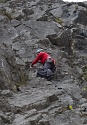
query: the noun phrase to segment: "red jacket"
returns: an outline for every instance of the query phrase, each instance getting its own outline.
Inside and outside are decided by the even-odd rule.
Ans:
[[[37,56],[35,60],[33,61],[31,65],[33,66],[35,64],[39,61],[41,61],[42,64],[44,64],[48,58],[49,57],[51,56],[45,52],[40,52]],[[55,60],[53,59],[52,59],[54,63],[55,65]]]

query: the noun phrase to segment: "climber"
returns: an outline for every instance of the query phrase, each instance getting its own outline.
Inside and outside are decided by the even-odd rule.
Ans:
[[[43,66],[43,68],[39,68],[37,72],[37,76],[47,78],[49,80],[51,80],[53,78],[55,69],[56,69],[55,66],[55,60],[52,58],[51,57],[48,53],[44,52],[43,49],[38,49],[36,53],[37,55],[35,60],[31,63],[30,68],[32,68],[34,64],[36,64],[38,62],[42,64]]]

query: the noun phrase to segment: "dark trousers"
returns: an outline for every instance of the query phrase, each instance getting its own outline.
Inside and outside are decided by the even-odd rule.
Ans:
[[[43,66],[43,69],[38,69],[37,73],[37,77],[38,76],[42,77],[47,78],[51,76],[53,76],[54,72],[53,69],[52,62],[51,62],[47,60]]]

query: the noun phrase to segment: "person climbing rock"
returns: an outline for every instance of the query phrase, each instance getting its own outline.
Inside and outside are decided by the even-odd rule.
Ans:
[[[38,55],[36,57],[32,62],[30,66],[30,68],[32,68],[34,64],[38,63],[38,62],[42,64],[43,66],[43,68],[39,68],[37,72],[37,77],[43,77],[49,80],[51,80],[52,79],[54,75],[54,71],[56,70],[55,61],[49,54],[43,51],[43,49],[38,49],[36,53]]]

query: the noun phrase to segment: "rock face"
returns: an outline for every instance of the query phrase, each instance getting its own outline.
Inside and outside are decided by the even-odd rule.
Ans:
[[[87,125],[87,2],[72,3],[64,2],[60,0],[29,0],[31,1],[25,0],[1,0],[0,3],[0,125]],[[36,77],[37,70],[41,65],[37,64],[34,68],[30,69],[29,66],[32,61],[35,57],[35,53],[38,48],[42,48],[52,56],[56,61],[56,71],[53,80],[49,81],[43,78]]]

